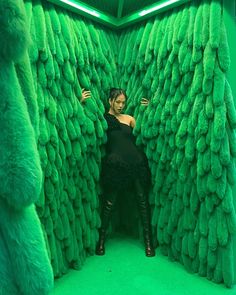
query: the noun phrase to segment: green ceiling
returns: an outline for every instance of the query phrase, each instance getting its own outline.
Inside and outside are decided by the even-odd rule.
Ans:
[[[138,10],[142,10],[145,7],[161,1],[151,0],[113,0],[109,1],[105,0],[98,0],[100,1],[94,0],[83,0],[85,1],[80,1],[82,2],[108,14],[113,16],[114,17],[123,17],[128,15]]]
[[[61,6],[72,11],[94,20],[95,21],[102,23],[113,28],[119,29],[132,24],[138,21],[146,19],[156,14],[191,1],[191,0],[127,0],[85,0],[81,1],[73,0],[46,0],[48,1]],[[142,15],[143,10],[147,11]]]

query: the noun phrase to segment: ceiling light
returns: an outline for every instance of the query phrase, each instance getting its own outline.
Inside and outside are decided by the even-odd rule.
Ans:
[[[146,10],[142,10],[139,14],[141,16],[143,16],[155,11],[160,10],[160,9],[175,3],[179,2],[181,0],[170,0],[166,1],[163,3],[157,5],[151,8]]]
[[[151,5],[146,7],[142,10],[136,11],[129,15],[122,17],[121,16],[123,8],[124,0],[120,0],[118,10],[117,17],[114,17],[101,11],[78,0],[47,0],[47,1],[60,6],[66,9],[68,9],[83,16],[87,17],[93,20],[111,27],[112,29],[116,28],[120,29],[125,27],[125,26],[133,24],[138,21],[152,16],[165,10],[170,9],[181,5],[188,2],[191,2],[191,0],[161,0],[157,1]]]
[[[94,10],[92,10],[76,3],[72,1],[68,0],[60,0],[60,2],[62,2],[71,6],[75,8],[85,12],[98,18],[100,18],[100,14]]]

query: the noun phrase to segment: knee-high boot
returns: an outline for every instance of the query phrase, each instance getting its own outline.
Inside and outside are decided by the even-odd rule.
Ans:
[[[145,253],[147,257],[151,257],[155,256],[155,251],[153,245],[152,231],[151,227],[150,216],[150,210],[148,202],[146,198],[145,199],[145,195],[142,194],[138,196],[138,203],[140,215],[143,227],[143,233],[145,248]]]
[[[105,200],[102,211],[101,216],[101,226],[99,230],[99,239],[96,246],[96,251],[94,252],[98,255],[104,255],[105,253],[105,245],[106,233],[111,217],[113,206],[114,202]]]

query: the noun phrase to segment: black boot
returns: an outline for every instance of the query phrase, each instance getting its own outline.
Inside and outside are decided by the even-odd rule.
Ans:
[[[153,244],[152,232],[151,229],[146,232],[144,229],[144,237],[145,249],[145,253],[147,257],[151,257],[155,256],[155,250]]]
[[[101,226],[99,230],[99,239],[97,243],[95,253],[98,255],[104,255],[105,253],[105,246],[106,232],[109,225],[110,220],[112,212],[114,201],[107,201],[107,199],[104,203],[102,212],[101,217]]]
[[[145,253],[147,257],[151,257],[155,256],[155,252],[153,244],[152,232],[150,220],[150,210],[148,202],[144,195],[139,195],[138,202],[139,209],[142,223],[143,227],[143,232],[145,248]]]
[[[104,245],[105,243],[106,231],[102,229],[100,229],[99,232],[99,239],[96,246],[96,252],[95,250],[96,255],[100,255],[100,256],[105,254],[105,245]]]

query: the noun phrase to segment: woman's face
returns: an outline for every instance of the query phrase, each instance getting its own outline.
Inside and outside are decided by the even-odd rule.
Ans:
[[[112,100],[111,98],[109,101],[111,110],[112,110],[115,115],[117,115],[121,113],[125,106],[126,99],[124,94],[120,94],[117,98]]]

